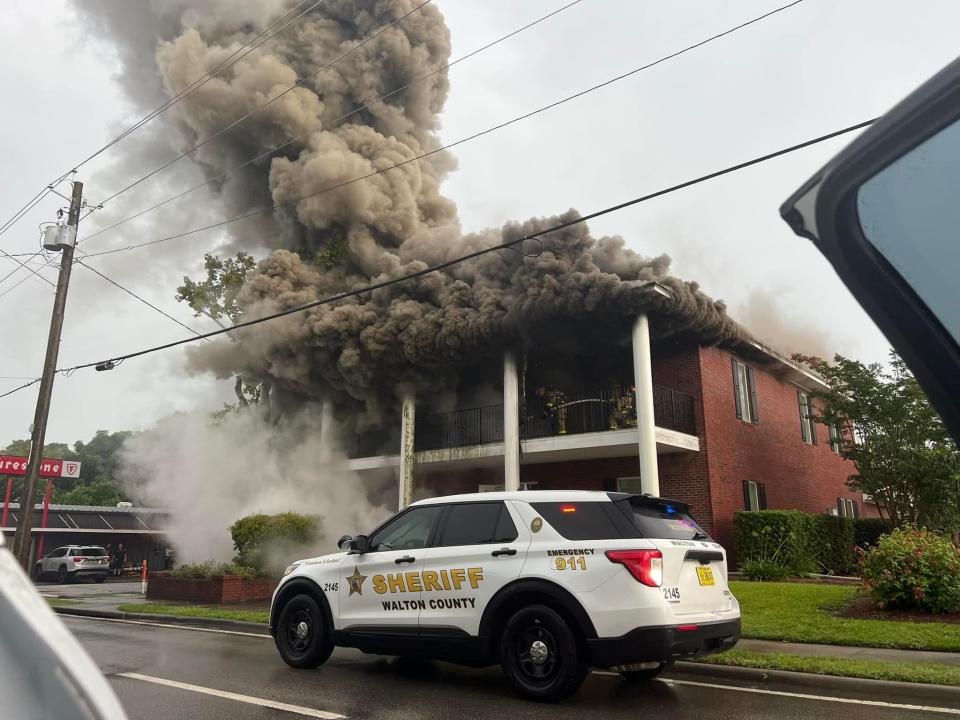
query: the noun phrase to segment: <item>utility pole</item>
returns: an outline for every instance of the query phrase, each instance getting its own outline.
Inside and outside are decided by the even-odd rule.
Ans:
[[[61,263],[49,333],[44,366],[32,430],[30,455],[23,489],[20,500],[20,514],[13,546],[13,553],[22,567],[29,572],[33,511],[39,483],[39,472],[43,454],[46,428],[56,369],[68,287],[72,268],[77,229],[82,201],[83,184],[74,180],[67,224],[63,234],[64,241],[57,246],[62,249]]]

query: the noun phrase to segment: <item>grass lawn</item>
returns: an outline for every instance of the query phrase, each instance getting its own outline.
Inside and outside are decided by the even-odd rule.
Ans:
[[[49,598],[45,598],[48,605],[53,607],[58,606],[75,605],[79,603],[66,600],[59,598]]]
[[[153,604],[127,604],[118,606],[121,612],[173,615],[184,617],[213,618],[261,623],[265,624],[269,622],[269,612],[265,610],[247,610],[226,608],[218,606],[176,605],[152,603]]]
[[[697,661],[708,664],[727,665],[773,670],[782,670],[882,680],[960,686],[960,667],[925,663],[905,663],[783,654],[768,654],[734,650],[701,659]]]
[[[843,607],[857,594],[857,587],[819,584],[787,583],[764,583],[733,581],[729,586],[741,604],[742,636],[747,638],[841,645],[948,651],[960,651],[960,625],[956,624],[840,618],[833,615],[831,611]]]

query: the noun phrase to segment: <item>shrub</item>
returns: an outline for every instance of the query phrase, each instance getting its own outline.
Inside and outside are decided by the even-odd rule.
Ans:
[[[816,554],[811,542],[814,516],[800,511],[767,510],[735,513],[734,520],[736,546],[741,567],[752,561],[762,561],[780,566],[784,577],[806,574],[816,569],[814,561]]]
[[[197,579],[208,579],[219,576],[228,575],[235,575],[250,579],[257,577],[258,573],[253,568],[233,563],[217,563],[211,559],[201,563],[187,564],[181,565],[172,571],[171,575],[178,578]]]
[[[790,571],[775,560],[764,558],[759,558],[755,559],[749,559],[740,563],[740,571],[745,580],[761,582],[779,581],[787,579],[790,575]]]
[[[914,609],[935,613],[960,613],[960,552],[949,539],[926,530],[904,527],[880,538],[876,547],[862,554],[862,572],[866,588],[880,607]]]
[[[277,577],[291,560],[302,556],[317,544],[319,536],[319,518],[289,512],[275,515],[255,514],[238,519],[230,528],[236,555],[234,559],[235,563],[253,568],[261,574]]]
[[[861,548],[874,547],[881,536],[891,532],[892,528],[892,524],[887,520],[878,518],[858,518],[854,520],[854,545]]]
[[[855,528],[853,519],[822,514],[824,515],[813,515],[811,543],[816,555],[816,561],[822,574],[845,575],[856,571],[856,557],[854,549]]]

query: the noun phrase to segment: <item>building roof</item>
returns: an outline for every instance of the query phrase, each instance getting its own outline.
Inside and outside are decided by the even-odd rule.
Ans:
[[[73,505],[58,504],[49,504],[49,512],[88,512],[100,514],[109,513],[124,514],[165,515],[169,514],[169,510],[158,508],[101,506]],[[20,503],[16,502],[11,502],[9,506],[11,510],[20,510]],[[34,505],[34,511],[40,511],[44,508],[42,503],[38,503]]]

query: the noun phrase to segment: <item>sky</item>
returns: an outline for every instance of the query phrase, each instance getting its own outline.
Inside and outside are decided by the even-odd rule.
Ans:
[[[807,0],[770,18],[553,110],[454,149],[459,164],[441,190],[456,202],[466,232],[575,208],[585,214],[879,115],[955,57],[960,5],[949,0],[910,3],[887,0]],[[869,361],[884,359],[888,344],[817,251],[780,221],[777,209],[785,198],[849,141],[850,135],[591,221],[593,235],[622,235],[630,247],[645,255],[670,254],[674,273],[727,302],[732,316],[783,351],[836,352]],[[762,0],[666,2],[662,0],[583,0],[552,19],[451,69],[450,94],[441,118],[444,143],[459,139],[683,48],[784,4]],[[90,39],[66,0],[9,0],[0,22],[0,74],[7,84],[0,121],[0,218],[7,219],[37,191],[139,118],[120,87],[120,64],[112,47]],[[188,374],[181,349],[130,360],[111,372],[81,371],[56,379],[46,441],[88,440],[97,430],[139,430],[176,411],[213,410],[232,399],[232,382]],[[80,266],[74,266],[58,365],[74,365],[181,338],[185,329]],[[183,276],[199,277],[203,256],[229,239],[219,230],[103,258],[97,269],[199,332],[215,327],[173,299]],[[40,375],[54,294],[50,286],[22,270],[0,284],[0,394]],[[435,0],[451,29],[454,59],[567,3],[563,0]],[[151,124],[84,167],[79,176],[92,203],[137,177],[132,168],[169,159],[157,150],[162,124]],[[202,192],[81,246],[90,252],[121,247],[213,221],[222,213],[215,197]],[[79,238],[201,180],[198,170],[182,162],[84,220]],[[52,221],[65,202],[51,195],[0,238],[0,247],[13,254],[37,250],[40,223]],[[36,386],[0,399],[0,445],[28,436],[37,396]],[[0,278],[15,267],[0,257]],[[36,269],[54,283],[55,268]]]

